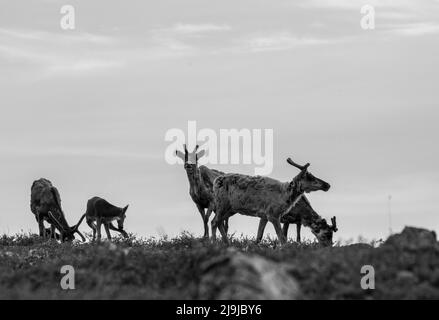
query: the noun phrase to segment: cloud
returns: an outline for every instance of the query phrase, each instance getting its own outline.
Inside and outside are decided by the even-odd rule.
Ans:
[[[60,33],[40,31],[7,29],[2,28],[0,31],[0,59],[5,59],[12,64],[17,66],[17,68],[36,71],[41,75],[66,74],[77,74],[112,68],[123,64],[116,57],[106,54],[107,50],[117,44],[115,39],[111,37],[86,33]]]
[[[232,30],[230,26],[223,24],[224,25],[208,24],[176,24],[170,27],[153,29],[150,31],[151,39],[157,43],[165,46],[173,50],[190,52],[188,51],[199,52],[198,49],[208,47],[209,40],[217,42],[219,39],[217,35],[212,35],[217,33]]]
[[[188,40],[188,38],[194,38],[205,37],[210,34],[232,30],[230,26],[226,25],[204,24],[176,24],[171,27],[151,29],[150,33],[154,39],[166,39],[166,41],[178,42],[182,42],[184,38],[184,40]]]
[[[230,26],[226,25],[204,24],[176,24],[175,26],[170,29],[171,30],[176,33],[181,34],[195,34],[213,32],[229,31],[233,29]]]
[[[24,30],[10,29],[0,28],[0,36],[9,37],[7,38],[19,40],[17,39],[40,41],[60,44],[70,43],[68,44],[77,43],[100,44],[110,44],[114,43],[114,38],[108,36],[100,35],[84,32],[69,32],[59,33],[40,31],[28,30]]]
[[[439,17],[439,1],[423,0],[325,0],[309,0],[302,2],[297,6],[313,11],[317,10],[334,9],[330,14],[337,14],[340,21],[346,21],[350,23],[357,19],[359,20],[362,16],[360,10],[365,5],[370,5],[374,7],[376,16],[375,21],[377,35],[419,36],[434,34],[438,33],[439,27],[438,21]],[[325,13],[329,14],[327,10],[322,12],[323,17]],[[357,11],[355,13],[350,11]]]
[[[251,51],[262,51],[285,50],[293,48],[302,46],[306,46],[326,44],[331,41],[324,39],[313,38],[307,37],[299,37],[292,35],[288,32],[281,32],[273,34],[262,36],[253,37],[247,41]]]
[[[369,5],[380,8],[410,8],[419,6],[420,3],[427,3],[427,0],[307,0],[302,2],[300,6],[309,7],[332,8],[354,10],[358,10],[359,11],[361,7],[365,5]]]
[[[7,66],[13,70],[12,75],[16,77],[29,79],[31,74],[38,78],[56,76],[75,76],[108,71],[145,61],[166,58],[176,57],[193,53],[193,48],[179,40],[154,34],[139,43],[139,37],[120,37],[80,32],[52,32],[28,30],[21,30],[0,28],[0,60],[7,61]]]
[[[82,74],[102,70],[107,70],[111,68],[121,67],[124,64],[120,61],[105,61],[89,59],[83,59],[85,60],[72,61],[68,63],[59,64],[55,64],[48,68],[48,73],[57,74],[68,74],[72,75],[77,74]]]
[[[26,148],[15,146],[11,146],[0,151],[0,154],[9,156],[28,157],[50,157],[54,156],[77,157],[91,157],[114,158],[140,159],[139,160],[145,159],[160,160],[164,159],[163,155],[143,152],[137,152],[118,149],[103,148],[71,147],[53,147],[49,146],[37,148],[30,146],[26,146]]]
[[[392,25],[388,27],[390,32],[394,34],[405,36],[418,36],[435,34],[439,33],[439,24],[433,23],[412,23],[410,24]]]

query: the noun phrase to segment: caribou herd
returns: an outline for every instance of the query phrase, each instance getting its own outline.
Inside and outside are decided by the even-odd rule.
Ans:
[[[301,171],[289,182],[284,183],[268,177],[247,175],[231,173],[225,173],[203,166],[198,166],[198,160],[205,154],[204,150],[198,151],[198,144],[192,152],[188,152],[186,145],[184,145],[184,153],[177,150],[176,155],[183,160],[189,183],[190,189],[189,194],[200,212],[204,225],[204,236],[209,237],[208,222],[211,215],[215,211],[215,216],[211,223],[212,240],[216,238],[216,229],[220,231],[223,241],[227,243],[228,219],[236,213],[260,218],[256,242],[261,242],[265,227],[269,220],[273,225],[278,238],[282,244],[286,242],[289,224],[297,224],[297,242],[300,242],[300,234],[301,224],[309,228],[322,246],[331,246],[333,242],[333,233],[337,231],[336,218],[332,216],[330,225],[318,214],[314,211],[304,193],[321,190],[328,191],[330,187],[328,183],[314,176],[308,171],[309,163],[303,166],[297,164],[289,157],[286,162]]]
[[[273,225],[279,240],[282,244],[286,243],[289,224],[297,224],[297,242],[300,242],[300,232],[302,224],[310,229],[321,245],[330,247],[333,243],[333,233],[337,231],[336,218],[332,216],[330,224],[315,211],[304,194],[318,190],[327,191],[331,188],[328,183],[314,176],[308,171],[309,163],[303,166],[299,165],[288,157],[287,163],[301,171],[289,182],[283,182],[264,176],[251,176],[233,173],[226,173],[203,166],[198,166],[198,160],[205,154],[204,150],[198,151],[198,144],[192,152],[188,152],[186,145],[184,145],[184,152],[177,150],[175,155],[183,160],[189,183],[189,193],[202,218],[204,227],[204,237],[209,239],[209,220],[213,212],[214,216],[211,222],[211,237],[215,241],[218,228],[225,244],[229,241],[227,237],[229,218],[237,213],[260,218],[256,240],[258,244],[262,239],[265,227],[268,221]],[[111,240],[110,230],[118,232],[127,239],[128,235],[124,228],[124,223],[128,206],[118,207],[99,197],[94,197],[88,200],[85,213],[81,217],[76,225],[70,226],[67,221],[61,206],[61,199],[58,191],[49,180],[42,178],[33,182],[31,189],[31,210],[37,220],[39,229],[39,235],[45,238],[49,237],[63,242],[75,239],[75,234],[79,235],[83,241],[87,240],[78,229],[84,219],[93,232],[93,240],[101,241],[101,228],[103,224],[107,237]],[[50,225],[49,229],[45,227],[44,222]],[[117,221],[117,226],[113,225],[113,221]]]

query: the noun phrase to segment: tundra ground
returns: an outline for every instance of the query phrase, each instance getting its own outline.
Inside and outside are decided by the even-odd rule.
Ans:
[[[138,239],[132,236],[128,239],[116,239],[111,243],[58,243],[52,240],[46,242],[35,235],[4,236],[0,238],[0,299],[200,299],[197,288],[200,281],[200,269],[203,263],[230,250],[220,242],[213,243],[184,233],[173,239],[161,238]],[[266,240],[257,246],[252,239],[242,238],[231,240],[230,247],[250,255],[256,254],[272,261],[291,264],[291,275],[300,285],[301,299],[439,299],[439,245],[413,249],[389,245],[372,246],[361,244],[323,248],[314,243],[298,244],[291,242],[279,248],[274,240]],[[363,276],[360,272],[362,265],[372,265],[375,270],[375,290],[363,290],[359,284]],[[62,290],[60,284],[62,276],[60,270],[63,265],[72,265],[75,270],[75,290]]]

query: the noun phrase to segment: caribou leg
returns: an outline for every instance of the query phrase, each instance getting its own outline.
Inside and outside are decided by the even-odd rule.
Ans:
[[[97,241],[100,242],[101,240],[101,227],[102,223],[100,219],[98,217],[97,222],[96,228],[97,234]]]
[[[93,236],[92,240],[95,241],[96,239],[96,227],[93,222],[92,220],[88,219],[87,218],[86,222],[92,230],[93,232]]]
[[[111,240],[111,235],[109,229],[108,223],[104,223],[104,226],[107,236],[108,239]]]
[[[52,238],[56,240],[56,229],[54,225],[51,225],[50,228],[50,238]]]
[[[208,231],[208,225],[210,217],[212,213],[213,212],[212,207],[208,207],[210,208],[207,208],[204,220],[204,224]],[[207,237],[206,235],[206,231],[204,237],[209,238],[209,235],[207,230]],[[211,226],[211,231],[213,235],[214,230],[212,228],[212,223]],[[216,233],[216,230],[215,231]]]
[[[110,222],[108,225],[110,230],[116,231],[120,233],[124,238],[128,238],[129,237],[126,231],[125,231],[121,229],[117,228]]]
[[[223,213],[219,211],[220,212],[216,212],[216,214],[211,224],[212,224],[212,229],[213,231],[212,236],[212,240],[216,240],[216,229],[218,228],[220,231],[223,241],[227,244],[229,243],[228,240],[224,225],[224,219],[228,219],[227,212]]]
[[[42,236],[45,240],[46,238],[46,236],[44,224],[44,219],[41,217],[39,212],[37,212],[37,218],[39,229],[39,233],[41,238]]]
[[[211,238],[214,242],[216,239],[216,235],[217,227],[216,220],[215,220],[217,216],[216,214],[215,217],[212,219],[211,224]]]
[[[289,223],[287,222],[283,224],[283,233],[286,239],[287,238],[288,240],[288,235]]]
[[[199,211],[203,221],[204,229],[204,238],[208,238],[209,236],[208,220],[206,220],[207,213],[206,215],[204,208],[197,204],[198,211]]]
[[[301,241],[301,233],[300,235],[301,229],[301,224],[299,221],[296,226],[296,230],[297,232],[296,236],[296,240],[299,244]]]
[[[285,244],[286,242],[286,238],[285,238],[283,233],[282,232],[281,223],[280,225],[280,220],[279,218],[269,217],[268,220],[272,223],[274,227],[279,240],[282,243],[280,244]]]
[[[258,230],[257,234],[256,243],[259,243],[262,239],[265,228],[266,225],[268,221],[266,217],[262,217],[264,218],[261,218],[259,223]]]
[[[229,218],[225,218],[227,219],[224,219],[224,224],[225,232],[228,233],[229,225],[228,224]]]
[[[221,221],[218,226],[219,229],[223,240],[226,244],[229,244],[229,241],[227,237],[227,233],[226,233],[224,225],[222,221]]]

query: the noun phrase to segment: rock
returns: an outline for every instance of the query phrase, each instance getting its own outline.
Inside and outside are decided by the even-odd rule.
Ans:
[[[281,300],[296,299],[300,296],[300,291],[298,283],[288,272],[288,266],[285,264],[273,262],[262,257],[229,250],[226,254],[208,261],[202,265],[202,274],[198,292],[200,299],[215,299],[246,300],[244,299],[265,300],[274,299]]]
[[[417,250],[426,248],[430,248],[436,246],[437,242],[436,233],[425,229],[412,227],[405,227],[401,233],[392,235],[385,241],[384,246],[394,246],[407,249],[413,250]]]

